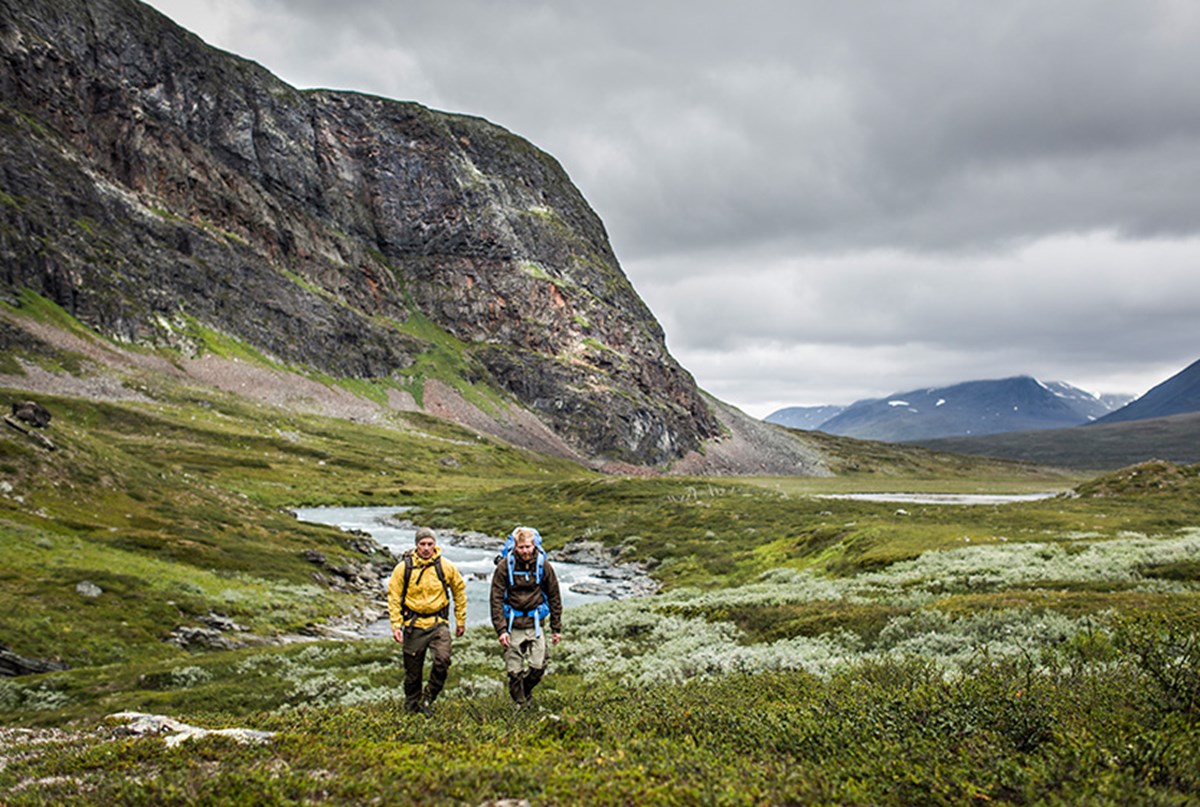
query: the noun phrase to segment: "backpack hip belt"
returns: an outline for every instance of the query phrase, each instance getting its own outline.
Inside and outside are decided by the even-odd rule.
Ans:
[[[550,609],[548,604],[543,598],[543,602],[535,608],[524,611],[516,609],[504,602],[503,609],[504,613],[507,618],[508,628],[508,632],[511,634],[515,617],[532,617],[534,621],[535,631],[535,636],[540,637],[542,634],[542,623],[550,613]]]

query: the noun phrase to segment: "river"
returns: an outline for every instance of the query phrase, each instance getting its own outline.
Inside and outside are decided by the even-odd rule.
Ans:
[[[414,545],[415,529],[395,526],[387,522],[410,508],[397,506],[298,508],[293,511],[300,520],[369,533],[378,542],[398,555]],[[467,626],[490,625],[489,603],[490,581],[498,548],[488,549],[458,545],[439,540],[443,555],[454,563],[464,577],[467,589]],[[620,594],[592,593],[596,589],[612,591],[612,568],[604,569],[584,564],[554,561],[553,565],[559,579],[564,608],[610,599]],[[993,504],[1051,498],[1056,492],[1007,495],[884,493],[826,494],[817,498],[870,500],[904,503],[940,504]],[[390,636],[390,624],[384,618],[365,629],[368,636]]]
[[[408,509],[403,506],[372,506],[368,507],[337,507],[295,508],[295,515],[302,521],[336,526],[346,530],[359,530],[370,534],[377,542],[398,554],[414,546],[415,529],[392,526],[387,521]],[[452,561],[464,577],[467,591],[467,626],[490,625],[489,602],[490,582],[498,549],[484,549],[460,546],[439,540],[443,556]],[[594,566],[554,561],[553,566],[559,580],[564,609],[590,602],[609,600],[609,596],[573,591],[571,586],[603,584]],[[390,636],[390,629],[387,620],[382,620],[368,627],[367,636]]]

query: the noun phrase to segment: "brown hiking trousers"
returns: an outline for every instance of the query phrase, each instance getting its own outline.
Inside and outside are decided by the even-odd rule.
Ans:
[[[451,636],[448,622],[442,622],[430,628],[422,629],[410,627],[405,627],[403,640],[405,708],[414,712],[420,705],[422,700],[430,705],[440,693],[445,683],[451,662]],[[428,681],[422,694],[422,677],[426,654],[432,650],[432,663]]]

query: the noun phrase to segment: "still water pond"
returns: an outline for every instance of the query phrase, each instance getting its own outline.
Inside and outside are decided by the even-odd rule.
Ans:
[[[905,493],[901,492],[891,493],[868,493],[822,494],[818,498],[838,499],[940,505],[990,505],[1048,499],[1058,495],[1057,490],[1026,494],[973,494]]]

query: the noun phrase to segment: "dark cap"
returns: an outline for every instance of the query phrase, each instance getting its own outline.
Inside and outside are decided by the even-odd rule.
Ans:
[[[417,542],[424,538],[432,538],[436,540],[436,534],[431,528],[425,527],[421,527],[416,530],[414,542]]]

